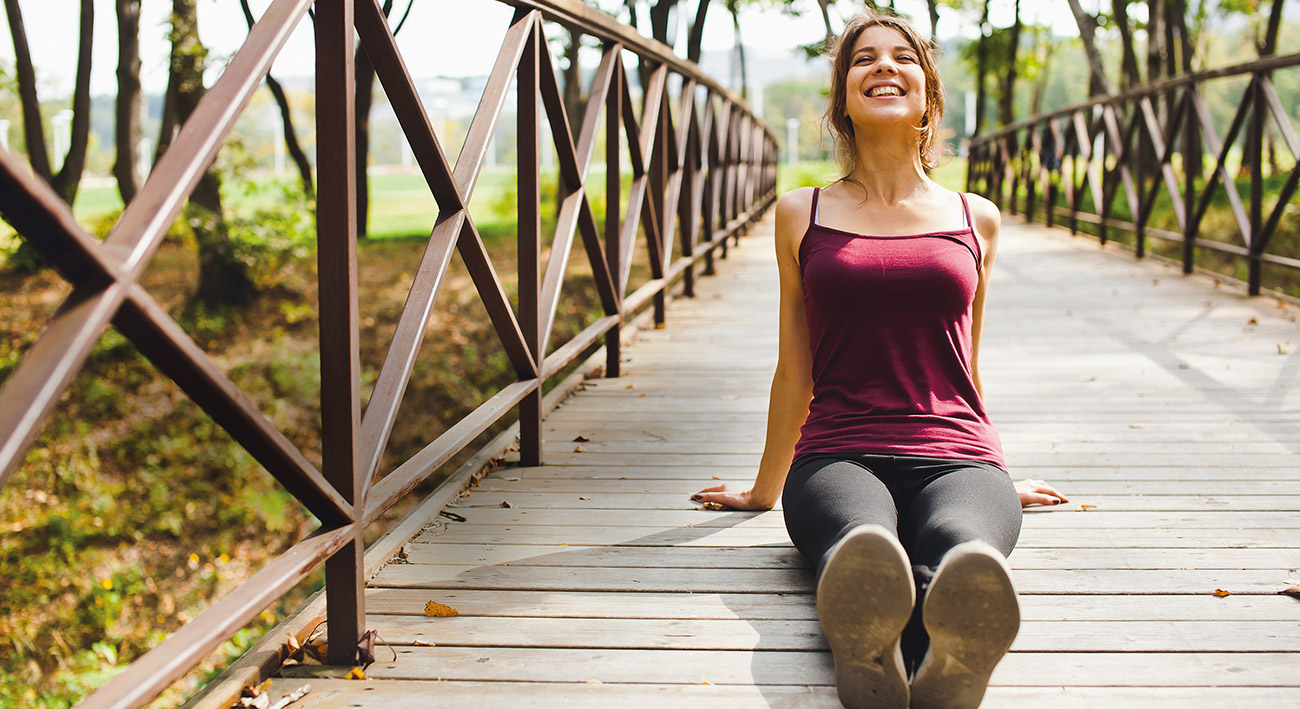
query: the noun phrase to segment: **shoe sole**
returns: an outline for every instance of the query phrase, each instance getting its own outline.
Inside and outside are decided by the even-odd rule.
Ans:
[[[878,524],[854,529],[833,548],[817,589],[817,610],[823,633],[833,655],[840,702],[849,709],[873,709],[904,708],[908,706],[909,690],[899,645],[900,636],[911,615],[915,600],[914,584],[910,565],[903,549],[895,537]]]
[[[1019,629],[1020,615],[1018,602],[1008,566],[999,552],[984,542],[968,542],[952,548],[941,563],[929,587],[923,605],[923,621],[930,640],[930,648],[912,683],[911,700],[913,709],[974,709],[980,705],[994,668],[1010,647]]]

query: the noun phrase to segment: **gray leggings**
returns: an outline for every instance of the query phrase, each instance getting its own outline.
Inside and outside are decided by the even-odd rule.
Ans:
[[[819,578],[831,547],[850,530],[863,524],[878,524],[896,532],[911,561],[917,590],[917,607],[902,640],[906,663],[913,671],[929,645],[921,619],[921,601],[937,566],[948,550],[964,541],[981,540],[1009,555],[1019,536],[1022,517],[1018,496],[1007,472],[992,463],[928,457],[860,454],[808,454],[794,461],[784,487],[782,502],[787,530],[795,546],[815,566]]]

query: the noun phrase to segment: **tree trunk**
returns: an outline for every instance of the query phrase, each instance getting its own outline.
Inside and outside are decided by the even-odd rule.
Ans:
[[[986,100],[986,91],[988,68],[988,43],[990,38],[989,15],[989,7],[991,0],[984,0],[982,14],[979,24],[981,37],[976,48],[976,100],[974,122],[974,135],[979,135],[983,124],[984,108]]]
[[[1165,17],[1164,0],[1148,0],[1147,53],[1147,82],[1155,82],[1164,76],[1164,55],[1166,50],[1165,43],[1164,18]]]
[[[712,0],[699,0],[695,17],[688,31],[688,37],[687,56],[688,60],[698,64],[701,58],[703,34],[707,12]],[[825,0],[818,0],[819,4]]]
[[[1265,37],[1259,51],[1261,56],[1271,55],[1276,52],[1277,40],[1281,23],[1284,0],[1274,0],[1271,9]]]
[[[53,184],[55,190],[69,206],[74,203],[85,165],[90,127],[91,98],[90,93],[90,81],[94,17],[94,0],[81,0],[78,59],[72,109],[73,113],[69,149]]]
[[[1041,113],[1043,100],[1049,81],[1051,65],[1057,44],[1050,42],[1046,42],[1042,44],[1043,57],[1034,86],[1029,114],[1034,115]]]
[[[1122,46],[1122,62],[1121,87],[1128,88],[1139,85],[1141,81],[1141,75],[1134,45],[1131,22],[1127,12],[1128,0],[1115,0],[1113,4],[1113,16],[1120,35]]]
[[[376,77],[373,66],[362,44],[357,45],[355,60],[355,124],[354,137],[356,145],[356,162],[355,173],[357,197],[357,235],[360,240],[368,237],[368,208],[369,204],[368,167],[369,131],[370,110],[373,104],[373,93]],[[385,0],[382,9],[385,18],[390,18],[394,0]],[[394,30],[394,36],[400,29],[400,23]],[[408,4],[407,14],[411,10]]]
[[[23,119],[25,143],[30,164],[35,174],[50,184],[53,180],[48,151],[43,132],[43,120],[37,92],[35,73],[20,8],[17,0],[5,0],[5,6],[15,53],[15,76],[17,83]]]
[[[930,37],[932,42],[937,42],[937,26],[939,19],[938,4],[938,0],[927,0],[931,32]]]
[[[1014,121],[1014,92],[1018,73],[1016,67],[1022,23],[1020,13],[1020,0],[1016,0],[1014,8],[1014,19],[1008,44],[1008,65],[1007,72],[1003,81],[1003,89],[1001,93],[999,105],[999,116],[1001,125],[1008,125]]]
[[[266,79],[267,85],[276,103],[282,117],[282,130],[287,151],[297,168],[304,192],[309,198],[314,197],[314,187],[311,165],[300,144],[292,118],[291,109],[286,95],[281,85],[268,73]],[[248,26],[251,31],[255,21],[247,0],[239,0]]]
[[[137,151],[142,135],[140,115],[142,96],[140,77],[141,63],[139,49],[140,0],[116,0],[119,45],[117,75],[118,92],[115,108],[115,138],[116,156],[113,171],[123,203],[128,205],[134,197],[140,186]]]
[[[1111,85],[1105,73],[1104,63],[1095,41],[1095,32],[1097,28],[1097,22],[1096,18],[1084,11],[1080,4],[1079,0],[1067,0],[1071,10],[1074,15],[1089,64],[1090,70],[1089,91],[1092,96],[1112,93]],[[1117,0],[1115,4],[1119,5],[1122,0]]]
[[[829,8],[835,0],[817,0],[820,11],[824,24],[826,36],[826,46],[829,47],[836,37],[829,15]]]
[[[741,29],[739,17],[739,5],[738,0],[728,0],[727,7],[732,17],[735,36],[735,48],[738,65],[741,98],[747,101],[749,97],[746,61],[741,33]]]
[[[199,274],[196,299],[207,306],[235,305],[247,302],[253,296],[253,286],[245,265],[236,258],[225,221],[220,193],[221,180],[215,170],[209,167],[190,196],[187,212],[198,248]],[[175,118],[180,125],[190,118],[205,93],[203,76],[207,51],[198,38],[196,0],[173,0],[171,67],[175,87]]]

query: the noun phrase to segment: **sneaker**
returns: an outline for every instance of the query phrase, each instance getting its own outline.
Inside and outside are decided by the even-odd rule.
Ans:
[[[901,634],[911,615],[915,601],[915,590],[911,567],[905,552],[895,536],[880,525],[865,525],[850,531],[832,550],[817,587],[817,610],[823,633],[833,654],[840,702],[849,709],[902,709],[908,706],[909,690],[899,642]]]
[[[913,680],[911,688],[912,706],[916,709],[972,709],[980,705],[993,669],[1009,649],[1018,631],[1020,619],[1019,606],[1006,561],[1000,552],[984,542],[973,541],[957,545],[945,555],[935,574],[924,599],[922,616],[930,643],[929,649]]]

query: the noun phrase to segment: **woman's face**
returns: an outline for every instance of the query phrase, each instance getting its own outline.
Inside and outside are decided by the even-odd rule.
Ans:
[[[897,29],[874,24],[860,34],[853,49],[846,78],[846,108],[848,115],[855,125],[874,125],[902,121],[913,126],[919,125],[926,108],[926,80],[918,53]]]

